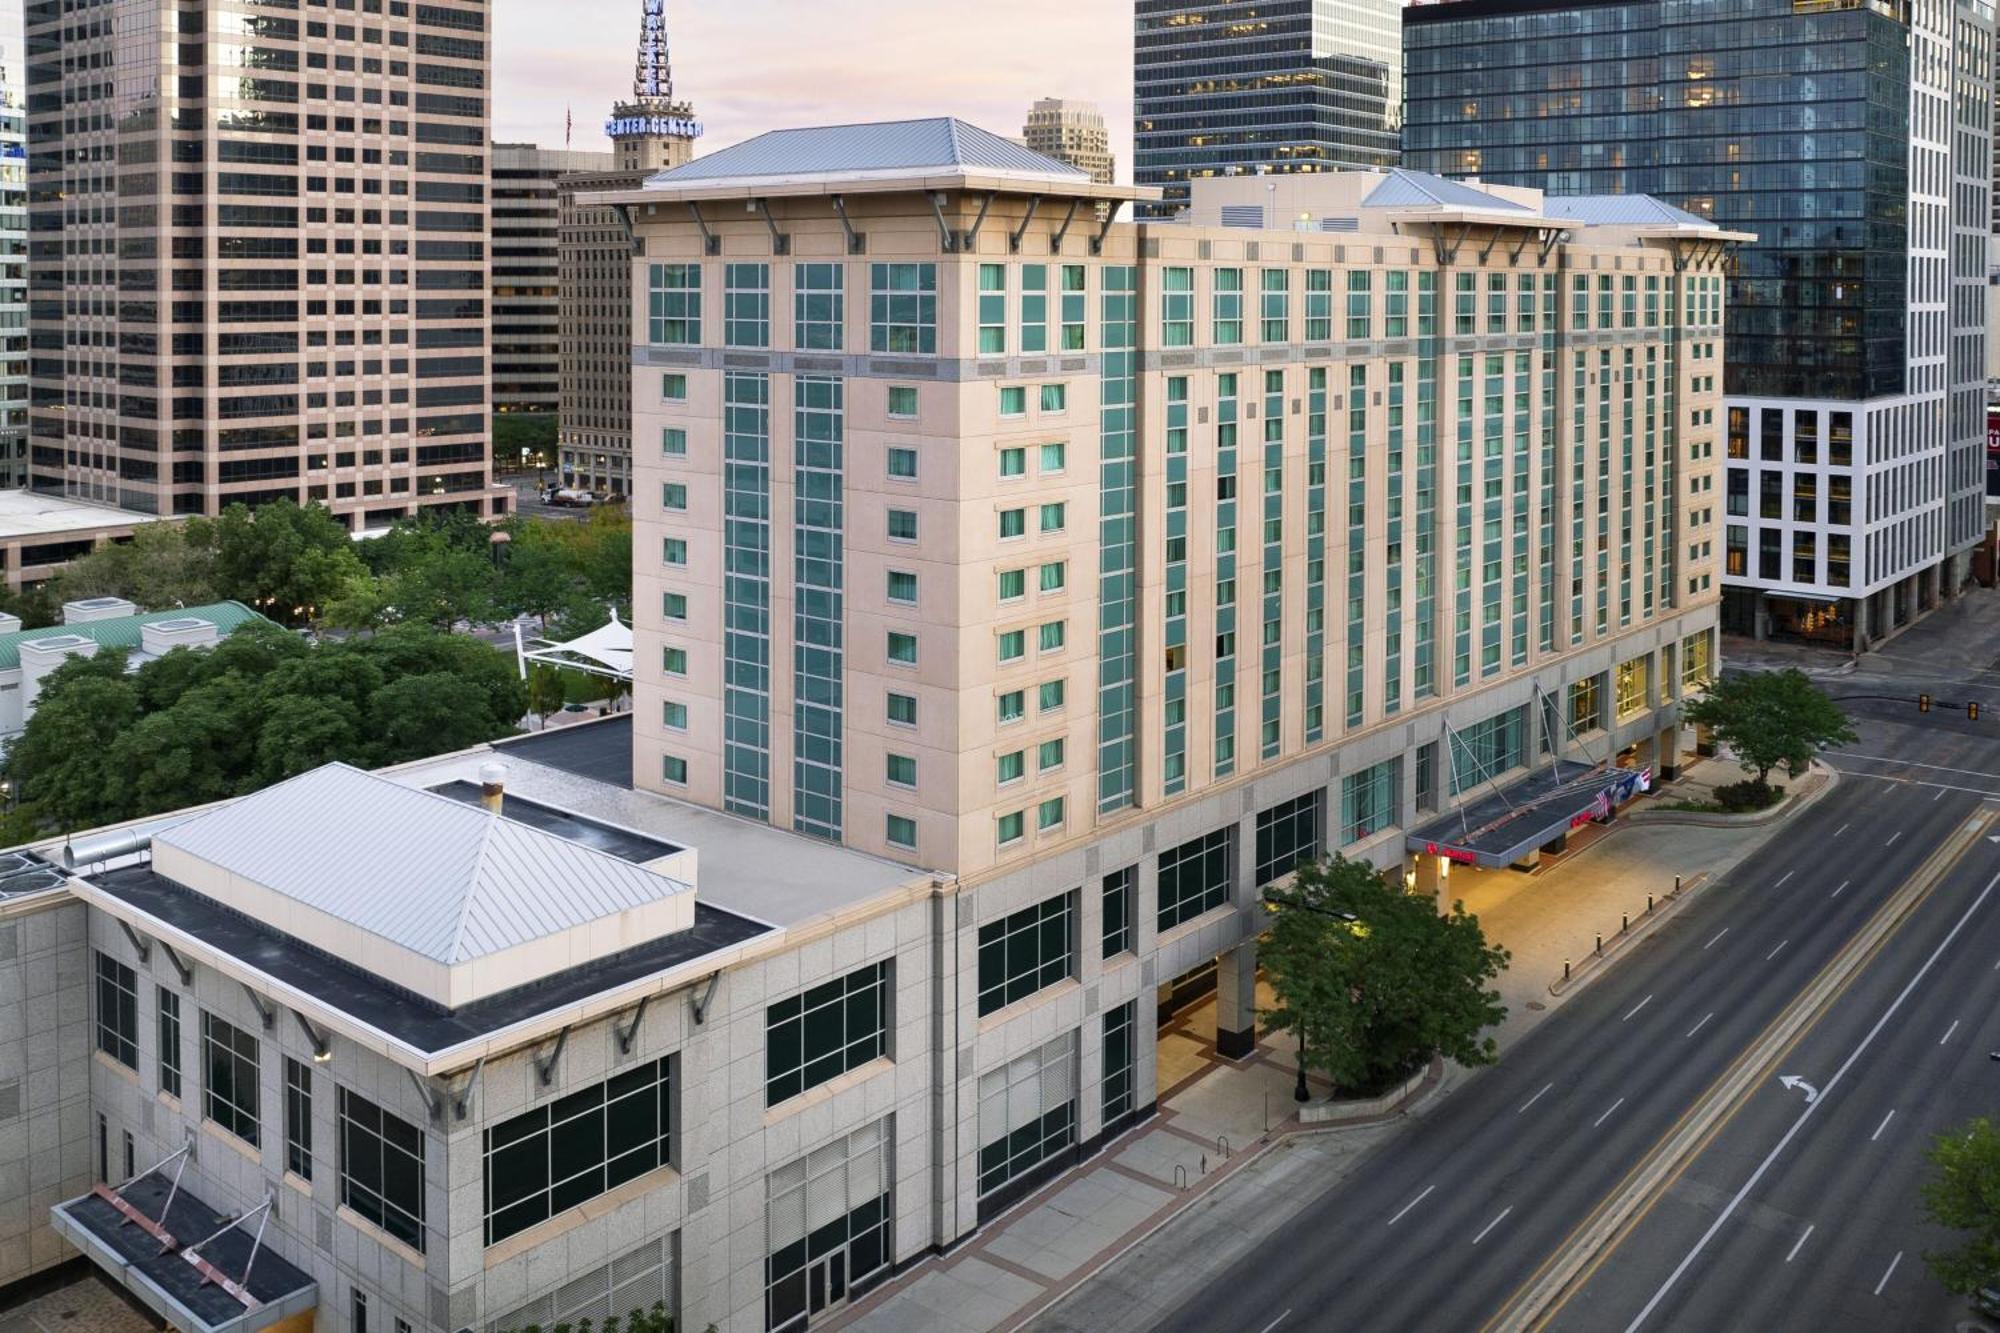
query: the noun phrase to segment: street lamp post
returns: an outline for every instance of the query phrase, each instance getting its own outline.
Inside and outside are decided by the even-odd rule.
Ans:
[[[1310,1094],[1307,1083],[1305,1030],[1302,1023],[1298,1032],[1297,1077],[1293,1095],[1296,1102],[1303,1103],[1309,1100]]]
[[[1359,920],[1355,913],[1342,909],[1329,908],[1287,897],[1265,893],[1266,906],[1278,908],[1292,908],[1338,919],[1347,925],[1352,933]],[[1305,1029],[1302,1022],[1298,1030],[1297,1076],[1293,1095],[1296,1103],[1304,1103],[1310,1099],[1306,1069],[1306,1046]]]

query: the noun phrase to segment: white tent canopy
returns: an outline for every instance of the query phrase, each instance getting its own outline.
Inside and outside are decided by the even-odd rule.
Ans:
[[[565,642],[556,642],[541,638],[524,639],[519,622],[514,626],[519,672],[525,680],[531,663],[573,670],[630,683],[633,676],[634,639],[632,628],[621,622],[614,607],[608,623],[578,638]]]

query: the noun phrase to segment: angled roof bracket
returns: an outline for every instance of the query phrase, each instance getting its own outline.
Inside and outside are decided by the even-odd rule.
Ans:
[[[766,224],[772,240],[774,256],[790,255],[790,236],[780,231],[768,206],[768,201],[760,197],[752,201],[752,206],[762,217]]]
[[[720,968],[709,976],[707,983],[700,995],[691,997],[692,1015],[697,1026],[703,1023],[707,1012],[713,1001],[722,973]]]
[[[1091,237],[1089,249],[1093,256],[1101,255],[1104,243],[1112,224],[1116,210],[1106,207],[1095,235]]]
[[[1051,254],[1061,255],[1064,240],[1079,208],[1079,200],[1074,197],[1070,199],[1068,208],[1062,223],[1053,236],[1051,243]]]
[[[613,1028],[620,1054],[629,1054],[631,1050],[648,1004],[652,997],[650,993],[641,997],[633,1011],[630,1023],[622,1025],[614,1021]]]
[[[995,197],[991,192],[982,197],[979,209],[970,228],[963,233],[960,248],[968,254],[974,250],[977,237]]]
[[[545,1087],[550,1085],[556,1065],[565,1047],[570,1028],[566,1024],[558,1033],[552,1048],[546,1057],[536,1053],[533,1057],[539,1083]]]
[[[956,235],[945,219],[942,206],[946,197],[943,192],[935,192],[929,195],[940,236],[942,251],[947,254],[956,252]]]
[[[466,1119],[473,1090],[480,1082],[486,1057],[482,1055],[463,1086],[454,1092],[449,1092],[454,1118],[461,1121]]]
[[[150,945],[146,939],[133,930],[130,924],[122,919],[118,919],[118,926],[131,944],[141,963],[150,962]]]
[[[324,1064],[331,1056],[330,1033],[319,1030],[301,1014],[294,1010],[294,1017],[311,1044],[315,1062]]]
[[[1521,234],[1520,240],[1513,246],[1508,255],[1508,261],[1510,265],[1516,264],[1520,256],[1528,244],[1530,237],[1529,233],[1524,229]]]
[[[1486,244],[1479,253],[1479,261],[1482,266],[1486,263],[1491,253],[1499,242],[1501,231],[1497,225],[1491,228]]]
[[[853,226],[848,214],[843,196],[835,195],[831,197],[832,205],[838,215],[847,239],[849,255],[865,254],[866,242],[865,234],[857,232]]]
[[[1030,195],[1028,202],[1027,209],[1019,227],[1009,234],[1009,243],[1010,253],[1019,253],[1024,235],[1035,215],[1041,199],[1041,195]]]
[[[268,1032],[273,1026],[276,1012],[246,983],[239,983],[259,1015],[264,1029]]]
[[[191,986],[193,979],[192,968],[166,941],[157,941],[164,954],[174,968],[184,986]]]
[[[721,238],[712,232],[702,215],[697,202],[689,199],[687,206],[689,213],[701,231],[704,238],[704,253],[712,256],[721,254]]]
[[[416,1090],[427,1111],[431,1123],[440,1123],[442,1119],[442,1105],[431,1084],[413,1070],[405,1066],[406,1073]]]
[[[1566,230],[1558,228],[1547,228],[1540,231],[1540,261],[1545,262],[1553,249],[1566,240],[1569,234]]]

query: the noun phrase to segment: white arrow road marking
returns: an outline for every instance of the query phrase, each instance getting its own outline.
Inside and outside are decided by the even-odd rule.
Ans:
[[[1785,1075],[1779,1079],[1780,1085],[1789,1090],[1803,1089],[1806,1095],[1806,1101],[1809,1106],[1818,1099],[1819,1092],[1815,1087],[1804,1079],[1797,1076]]]
[[[1790,1263],[1796,1256],[1814,1230],[1814,1224],[1808,1224],[1786,1257],[1785,1263]]]
[[[1387,1225],[1392,1226],[1433,1191],[1436,1186],[1432,1185],[1426,1188],[1389,1219]]]

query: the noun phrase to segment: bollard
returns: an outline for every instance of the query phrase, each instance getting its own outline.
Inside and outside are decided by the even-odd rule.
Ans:
[[[1654,899],[1652,894],[1648,894],[1646,911],[1649,915],[1654,909]]]
[[[1621,913],[1621,933],[1626,933],[1629,929],[1629,913]]]
[[[1564,961],[1564,969],[1563,978],[1566,983],[1569,980],[1571,975],[1571,962],[1567,957]]]
[[[1674,878],[1674,894],[1677,898],[1681,890],[1682,884],[1682,875],[1676,874]]]
[[[1602,933],[1601,932],[1596,935],[1596,952],[1601,955],[1603,947]]]

